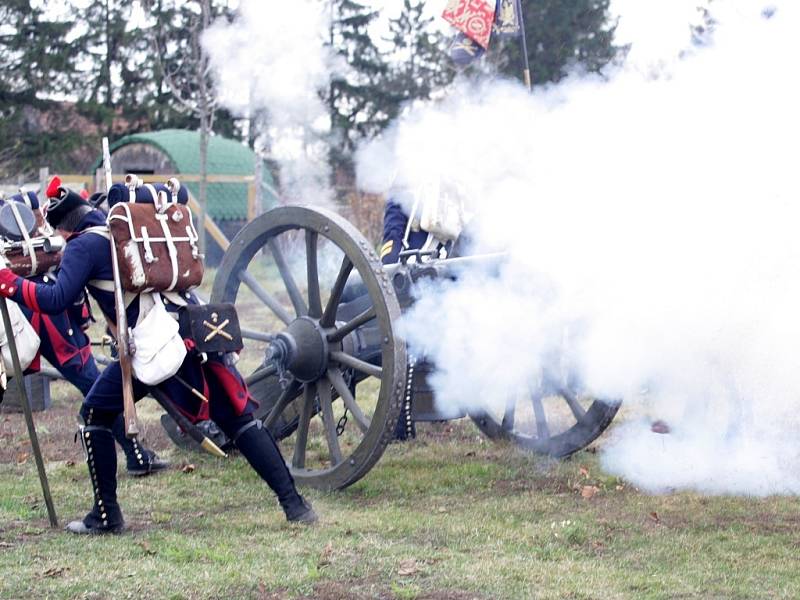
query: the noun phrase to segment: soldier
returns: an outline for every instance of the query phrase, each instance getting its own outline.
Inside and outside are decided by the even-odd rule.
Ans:
[[[406,188],[395,188],[391,192],[384,211],[384,225],[383,242],[380,254],[383,264],[393,264],[399,262],[399,253],[409,250],[417,250],[423,252],[432,252],[438,257],[446,258],[452,245],[450,241],[444,240],[432,232],[424,230],[420,222],[419,215],[420,210],[419,201],[411,191]]]
[[[459,195],[453,186],[443,186],[441,181],[434,179],[413,190],[396,182],[390,193],[384,212],[384,231],[380,257],[383,264],[391,264],[399,262],[401,253],[407,251],[418,251],[418,255],[408,257],[409,261],[426,260],[432,257],[437,258],[445,258],[451,254],[464,224],[464,208]],[[408,418],[405,404],[395,429],[395,438],[402,441],[415,437],[416,433],[413,420]]]
[[[82,292],[77,300],[59,314],[46,314],[32,310],[23,304],[22,311],[40,337],[39,353],[29,368],[32,373],[39,370],[41,357],[45,358],[64,378],[81,392],[82,397],[86,396],[100,373],[91,351],[91,343],[84,330],[89,327],[90,317],[88,304]],[[169,463],[159,458],[155,452],[124,436],[124,420],[120,417],[112,428],[115,438],[125,454],[127,471],[132,476],[145,476],[168,468]],[[50,234],[50,227],[44,222],[38,196],[32,192],[23,192],[7,199],[25,204],[33,210],[40,234]],[[27,278],[40,285],[54,285],[58,276],[56,272]],[[57,190],[60,180],[54,178],[51,191]]]
[[[309,503],[297,492],[293,479],[271,435],[253,415],[255,405],[240,374],[220,357],[209,356],[204,364],[197,352],[189,351],[177,377],[172,377],[158,386],[190,418],[197,419],[210,416],[232,440],[254,469],[275,493],[287,519],[296,522],[312,522],[318,519]],[[0,269],[0,294],[37,311],[48,313],[60,313],[70,306],[86,287],[112,326],[116,324],[114,293],[108,290],[107,282],[113,282],[111,252],[104,215],[74,192],[61,188],[48,208],[46,217],[50,225],[68,235],[58,279],[53,285],[39,285],[18,277],[8,269]],[[116,457],[112,427],[123,411],[122,377],[119,363],[114,363],[101,373],[84,400],[80,412],[84,424],[81,429],[94,496],[94,506],[83,519],[69,523],[66,530],[78,534],[96,534],[117,533],[124,529],[123,515],[117,500]],[[138,296],[127,307],[128,324],[135,325],[139,314],[139,301],[143,296]],[[137,401],[148,393],[148,387],[134,378],[133,389]],[[185,387],[188,382],[193,388],[206,391],[207,403],[203,403]],[[164,301],[168,310],[175,311],[180,307]],[[188,303],[197,303],[192,294],[185,294]],[[187,348],[193,345],[191,340],[187,340]]]

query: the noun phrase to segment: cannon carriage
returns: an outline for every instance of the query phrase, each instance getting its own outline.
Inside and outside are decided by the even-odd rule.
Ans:
[[[414,304],[416,286],[424,279],[457,279],[462,271],[504,260],[502,255],[469,256],[457,258],[407,261],[388,266],[382,265],[372,246],[354,226],[331,210],[299,206],[285,206],[271,210],[245,226],[232,241],[216,273],[210,301],[235,304],[247,345],[239,368],[245,375],[251,393],[260,405],[258,416],[282,443],[292,472],[299,483],[323,489],[340,489],[359,481],[376,463],[394,437],[400,412],[410,421],[440,421],[469,417],[488,438],[509,440],[530,451],[562,458],[586,447],[609,426],[620,405],[582,393],[576,382],[553,376],[514,397],[502,399],[502,410],[485,409],[471,414],[440,413],[428,378],[436,367],[422,357],[412,357],[397,331],[400,316]],[[12,240],[4,251],[20,275],[31,275],[30,255],[36,253],[39,273],[59,258],[61,245],[50,238],[40,238],[27,251]],[[6,209],[0,211],[2,218],[22,230],[22,223]],[[33,233],[33,222],[23,225]]]
[[[384,267],[369,242],[348,221],[328,210],[298,206],[276,207],[245,226],[232,241],[215,277],[211,301],[235,303],[249,348],[242,369],[246,373],[251,393],[261,404],[259,416],[283,444],[292,473],[300,483],[323,489],[341,489],[359,480],[375,465],[392,439],[402,407],[413,421],[440,421],[469,416],[483,433],[494,439],[507,439],[531,451],[562,458],[586,447],[610,425],[620,405],[583,394],[576,382],[554,376],[512,398],[503,399],[502,411],[487,409],[471,414],[440,414],[427,376],[436,368],[422,357],[412,357],[396,330],[401,316],[414,302],[414,288],[423,278],[455,278],[469,266],[503,259],[499,255],[403,262]]]

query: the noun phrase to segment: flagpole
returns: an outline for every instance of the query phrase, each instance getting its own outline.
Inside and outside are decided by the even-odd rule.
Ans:
[[[530,67],[528,54],[527,39],[525,27],[524,16],[522,10],[522,4],[521,0],[515,0],[517,16],[520,29],[521,41],[523,60],[523,80],[529,91],[532,91],[532,83]]]

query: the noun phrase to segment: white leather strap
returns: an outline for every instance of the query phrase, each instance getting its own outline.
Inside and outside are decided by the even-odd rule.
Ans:
[[[142,226],[140,229],[142,237],[144,248],[145,261],[149,264],[154,263],[157,259],[153,253],[148,232],[146,227]]]
[[[166,222],[168,217],[166,214],[157,214],[156,217],[160,224],[166,240],[172,268],[172,277],[170,285],[167,290],[168,291],[174,290],[178,280],[179,272],[177,249],[174,243],[172,234]]]
[[[95,279],[87,282],[87,286],[109,293],[114,293],[115,289],[113,280],[105,280]],[[136,297],[137,294],[129,292],[124,292],[124,296],[125,306],[128,307]]]
[[[8,203],[11,208],[13,214],[22,235],[25,246],[24,253],[30,256],[31,262],[30,276],[35,275],[38,266],[38,262],[32,242],[15,202],[12,201]]]

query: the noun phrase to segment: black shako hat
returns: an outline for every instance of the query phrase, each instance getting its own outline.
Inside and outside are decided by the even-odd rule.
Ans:
[[[58,228],[74,211],[78,211],[84,214],[91,209],[91,205],[77,193],[67,188],[60,187],[56,196],[50,198],[45,217],[49,224],[54,228]]]

